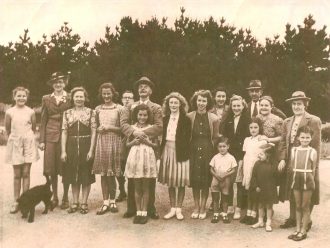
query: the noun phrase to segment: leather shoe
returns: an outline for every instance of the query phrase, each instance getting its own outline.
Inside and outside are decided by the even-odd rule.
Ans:
[[[294,241],[301,241],[307,238],[307,233],[304,233],[304,234],[300,232],[301,233],[299,233],[295,236],[293,238]]]
[[[148,217],[150,217],[150,218],[155,220],[159,219],[159,216],[157,212],[151,212],[153,213],[148,213]]]
[[[310,230],[312,226],[312,222],[311,220],[308,224],[306,231],[306,232],[310,231]]]
[[[296,221],[291,219],[286,219],[284,223],[285,224],[280,225],[280,228],[283,229],[294,227],[296,226]]]
[[[123,218],[130,218],[136,215],[135,214],[135,213],[126,212],[125,214],[124,212]]]

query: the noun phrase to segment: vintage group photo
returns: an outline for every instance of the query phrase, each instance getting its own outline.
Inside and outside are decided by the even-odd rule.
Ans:
[[[1,204],[0,247],[191,247],[328,247],[330,239],[328,232],[330,215],[330,44],[329,19],[330,4],[326,1],[242,1],[147,1],[71,1],[66,2],[6,1],[0,4],[0,31],[4,36],[0,40],[0,163],[2,169],[0,199]]]

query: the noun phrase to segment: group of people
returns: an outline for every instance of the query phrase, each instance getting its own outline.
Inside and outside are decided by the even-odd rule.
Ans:
[[[204,220],[207,216],[207,200],[211,189],[212,202],[208,210],[213,211],[212,223],[217,223],[221,218],[224,223],[230,223],[230,217],[255,228],[265,227],[265,231],[272,231],[273,203],[290,200],[290,216],[280,228],[296,227],[296,231],[288,237],[296,242],[305,239],[312,224],[310,216],[313,206],[319,204],[319,171],[321,120],[306,111],[310,100],[303,91],[295,91],[287,101],[292,107],[293,116],[288,118],[274,104],[272,97],[263,95],[262,81],[252,80],[247,88],[251,100],[248,104],[240,95],[233,95],[230,99],[225,88],[219,87],[212,92],[208,90],[197,90],[190,100],[190,113],[188,102],[179,92],[173,92],[166,96],[162,106],[149,100],[156,85],[148,78],[144,76],[134,83],[134,88],[138,94],[138,100],[134,102],[134,93],[126,90],[122,95],[122,106],[119,102],[119,96],[110,81],[99,86],[99,97],[102,103],[94,109],[87,107],[88,94],[83,87],[75,87],[68,93],[64,90],[70,76],[58,72],[53,74],[47,83],[53,88],[53,93],[42,98],[42,104],[39,149],[44,150],[44,175],[51,178],[53,195],[52,204],[73,213],[78,211],[83,214],[88,213],[88,197],[96,176],[100,174],[103,202],[95,214],[102,215],[109,211],[118,213],[117,202],[127,199],[125,218],[134,217],[133,224],[146,224],[149,218],[159,219],[155,206],[155,195],[156,181],[168,186],[170,211],[162,218],[184,220],[182,209],[186,187],[192,187],[194,208],[190,218]],[[29,90],[19,86],[13,90],[14,106],[6,111],[5,124],[8,135],[6,162],[14,167],[14,201],[10,213],[18,212],[17,200],[21,192],[28,190],[31,164],[39,159],[34,133],[36,129],[35,111],[26,106]],[[57,191],[58,175],[62,175],[63,197],[60,205]],[[68,194],[70,184],[72,191],[72,200],[70,205]],[[120,192],[116,200],[117,180]],[[233,187],[234,183],[238,189],[235,197]],[[127,178],[127,195],[125,189],[125,178]],[[234,208],[234,197],[238,200]]]

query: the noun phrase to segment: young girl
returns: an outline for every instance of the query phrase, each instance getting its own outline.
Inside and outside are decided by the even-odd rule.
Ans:
[[[15,106],[8,109],[5,115],[5,126],[8,137],[6,156],[6,163],[13,165],[14,173],[14,202],[9,213],[18,213],[18,203],[15,201],[19,198],[21,190],[21,184],[23,187],[23,193],[29,189],[30,181],[30,168],[32,163],[39,159],[35,138],[36,118],[33,110],[25,105],[29,95],[29,90],[23,87],[18,87],[13,90],[13,98],[15,102]]]
[[[261,140],[262,124],[260,120],[256,118],[252,118],[252,119],[249,125],[249,129],[251,136],[244,139],[243,150],[245,153],[243,160],[243,179],[242,184],[247,192],[250,187],[250,183],[252,175],[253,168],[255,163],[258,159],[258,155],[261,151],[260,146],[268,143],[264,140]],[[248,199],[247,212],[245,217],[241,219],[240,223],[244,223],[250,225],[255,224],[257,221],[256,215],[257,203],[253,198],[254,192],[248,192]]]
[[[270,163],[269,158],[270,154],[270,150],[274,145],[270,143],[262,146],[263,150],[259,153],[258,158],[259,159],[255,164],[253,169],[251,181],[250,186],[250,191],[256,192],[257,202],[258,200],[259,215],[258,222],[251,227],[254,228],[265,227],[263,220],[266,208],[267,221],[266,222],[266,231],[271,233],[272,229],[271,224],[273,212],[273,204],[278,203],[278,199],[276,183],[276,176],[277,168]]]
[[[128,140],[127,145],[130,149],[126,164],[125,175],[128,178],[134,178],[135,195],[135,199],[137,212],[133,222],[135,224],[143,224],[147,223],[147,210],[149,199],[149,186],[151,178],[157,178],[156,158],[154,150],[157,146],[156,142],[154,142],[149,138],[135,138],[132,140]],[[134,108],[132,118],[135,123],[133,126],[133,129],[143,131],[152,126],[149,124],[150,118],[150,110],[148,106],[144,104],[141,104]]]
[[[290,163],[293,174],[293,178],[291,188],[293,191],[296,204],[296,231],[287,238],[297,241],[300,241],[307,238],[307,231],[308,225],[310,221],[310,210],[311,200],[312,194],[315,189],[315,168],[317,161],[317,153],[315,149],[309,146],[312,139],[313,132],[311,128],[307,126],[303,126],[298,129],[297,134],[298,140],[301,146],[292,148],[291,155]]]

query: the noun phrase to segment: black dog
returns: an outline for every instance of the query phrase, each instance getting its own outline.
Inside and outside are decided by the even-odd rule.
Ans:
[[[17,201],[19,205],[19,208],[22,214],[22,218],[27,218],[28,216],[28,222],[31,223],[34,221],[35,206],[39,204],[42,200],[43,201],[45,205],[45,209],[42,213],[47,215],[48,209],[53,210],[53,208],[51,202],[52,193],[50,189],[50,181],[48,177],[46,177],[47,182],[43,185],[36,186],[30,189],[23,193]]]

